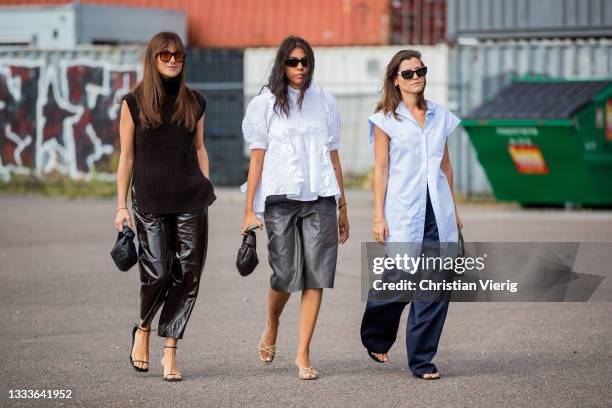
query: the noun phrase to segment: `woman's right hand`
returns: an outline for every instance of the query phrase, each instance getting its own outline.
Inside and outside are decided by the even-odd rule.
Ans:
[[[376,242],[383,243],[387,240],[389,233],[387,224],[386,219],[382,218],[373,222],[372,230],[372,234],[373,238]]]
[[[133,228],[131,218],[127,209],[120,209],[118,210],[117,210],[115,219],[114,223],[117,230],[117,231],[122,232],[124,223],[128,223],[127,224],[132,230]]]
[[[244,237],[247,233],[247,229],[248,229],[250,225],[257,225],[261,230],[263,227],[263,222],[257,217],[253,211],[247,211],[249,212],[245,212],[245,214],[242,228],[241,233]]]

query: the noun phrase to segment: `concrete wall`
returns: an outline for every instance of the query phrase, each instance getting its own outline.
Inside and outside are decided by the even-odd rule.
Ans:
[[[95,47],[76,51],[0,50],[0,180],[7,182],[15,175],[30,175],[41,177],[53,172],[76,179],[113,179],[112,156],[117,150],[119,142],[118,134],[119,98],[136,84],[141,75],[140,59],[142,48]]]

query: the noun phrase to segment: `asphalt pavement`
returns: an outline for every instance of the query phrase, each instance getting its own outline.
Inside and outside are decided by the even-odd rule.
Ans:
[[[138,316],[139,287],[136,267],[124,274],[115,268],[108,254],[116,236],[112,226],[115,204],[113,200],[45,198],[31,195],[0,194],[0,312],[4,321],[0,333],[1,371],[0,406],[64,406],[257,407],[367,407],[610,407],[612,403],[612,302],[565,303],[452,303],[435,361],[443,377],[438,381],[422,381],[411,376],[406,362],[404,317],[388,364],[376,364],[366,355],[358,334],[364,305],[360,296],[360,242],[369,240],[372,201],[368,192],[348,191],[351,240],[340,249],[334,290],[326,290],[311,350],[311,361],[322,377],[315,381],[300,381],[293,363],[298,333],[299,294],[293,295],[282,317],[278,341],[278,356],[271,366],[263,366],[257,356],[257,344],[265,322],[269,273],[264,232],[258,233],[260,265],[250,277],[240,277],[234,266],[243,211],[242,196],[234,189],[219,189],[217,202],[210,209],[210,244],[198,300],[183,340],[179,341],[178,362],[185,380],[179,383],[163,382],[161,365],[162,339],[152,335],[150,372],[137,374],[128,362],[131,328]],[[465,205],[460,206],[467,241],[612,241],[612,211],[523,210],[513,205]],[[71,390],[72,399],[9,399],[9,390]],[[612,253],[599,254],[612,262]]]

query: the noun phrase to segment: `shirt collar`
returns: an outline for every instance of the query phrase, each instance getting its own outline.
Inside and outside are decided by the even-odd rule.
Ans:
[[[297,90],[293,88],[289,85],[287,85],[287,87],[288,93],[299,94],[300,90],[299,89]]]
[[[415,122],[416,124],[416,121],[406,106],[403,101],[400,101],[395,111],[397,114]],[[434,115],[435,111],[435,107],[431,102],[427,101],[426,100],[427,106],[426,117],[433,115]]]
[[[300,94],[300,90],[296,90],[287,85],[287,93],[289,97],[292,101],[297,102],[297,98],[298,99]],[[304,100],[311,97],[314,93],[318,92],[318,89],[314,83],[313,81],[305,91],[304,94]]]
[[[311,83],[307,89],[306,89],[305,93],[315,92],[319,90],[318,89],[314,82],[311,82]],[[287,85],[287,91],[290,96],[292,94],[298,96],[300,92],[300,90],[293,89],[291,86]]]

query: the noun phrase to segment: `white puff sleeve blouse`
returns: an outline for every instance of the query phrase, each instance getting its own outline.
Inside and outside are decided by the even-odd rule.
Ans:
[[[264,212],[265,198],[270,195],[286,194],[288,198],[303,201],[315,200],[320,196],[335,196],[338,200],[340,192],[331,161],[330,152],[339,148],[341,137],[341,126],[339,109],[337,100],[329,93],[319,89],[313,84],[306,90],[301,110],[296,103],[300,92],[288,87],[290,102],[290,113],[289,117],[274,111],[275,96],[266,88],[248,104],[242,126],[244,139],[251,149],[266,149],[261,180],[253,206],[255,212],[260,214]],[[246,182],[240,189],[246,192]]]

